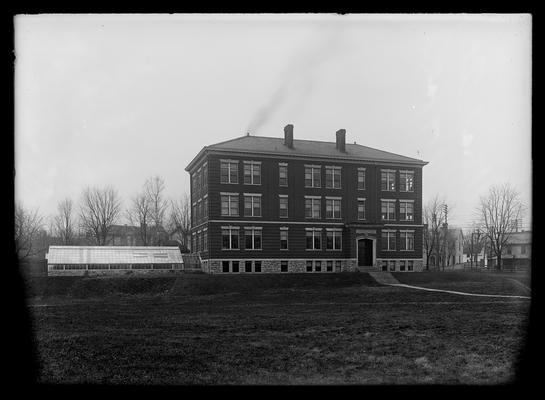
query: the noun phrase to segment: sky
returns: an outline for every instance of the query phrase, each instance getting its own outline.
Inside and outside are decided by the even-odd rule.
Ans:
[[[423,202],[439,194],[449,204],[449,225],[470,228],[480,198],[492,184],[511,183],[529,207],[522,226],[530,229],[532,157],[531,153],[532,17],[528,14],[269,14],[190,14],[40,14],[14,16],[15,71],[15,200],[47,216],[55,214],[58,202],[67,197],[78,203],[84,186],[116,187],[126,207],[148,178],[159,174],[165,180],[167,197],[175,199],[189,191],[189,177],[184,168],[203,147],[247,134],[282,138],[285,124],[294,124],[294,139],[335,141],[335,131],[346,128],[346,141],[428,161],[423,171]]]

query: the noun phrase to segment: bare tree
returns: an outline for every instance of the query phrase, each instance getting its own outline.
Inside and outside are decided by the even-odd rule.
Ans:
[[[144,191],[151,205],[150,222],[151,220],[156,235],[164,228],[165,217],[167,213],[169,205],[168,201],[164,195],[165,186],[164,181],[160,176],[155,176],[146,180],[144,187]],[[161,238],[157,236],[153,236],[151,238],[152,243],[156,244],[156,241]]]
[[[21,261],[28,257],[36,254],[41,250],[35,247],[35,240],[43,229],[42,225],[43,221],[43,217],[39,213],[38,209],[30,210],[25,209],[21,204],[17,204],[15,210],[15,251]]]
[[[481,196],[479,205],[477,211],[480,215],[480,223],[493,252],[497,258],[497,269],[501,270],[502,266],[502,252],[511,234],[515,229],[514,221],[520,218],[525,211],[526,207],[520,199],[519,193],[509,184],[491,186],[487,195]]]
[[[434,255],[434,266],[438,266],[439,256],[442,247],[441,239],[442,235],[441,229],[445,221],[445,215],[443,205],[447,202],[443,199],[438,196],[440,195],[436,195],[428,201],[423,210],[424,236],[423,240],[426,259],[426,268],[429,270],[430,260]]]
[[[75,236],[75,229],[73,207],[73,202],[70,198],[66,198],[58,203],[58,214],[54,218],[54,230],[55,236],[59,238],[61,243],[64,245],[70,245],[74,244]]]
[[[171,239],[176,239],[181,242],[184,246],[188,247],[187,239],[191,228],[191,217],[190,200],[188,195],[186,192],[180,199],[171,201],[170,212],[167,225],[168,233]]]
[[[108,234],[112,225],[116,222],[121,210],[121,201],[116,191],[110,186],[103,189],[95,188],[85,188],[82,195],[82,201],[80,211],[80,218],[82,226],[95,240],[97,244],[102,246],[106,245],[108,238]]]
[[[139,226],[139,231],[140,237],[144,246],[148,245],[150,241],[150,227],[152,207],[150,200],[145,191],[136,195],[132,200],[130,207],[127,211],[127,217],[131,225]]]

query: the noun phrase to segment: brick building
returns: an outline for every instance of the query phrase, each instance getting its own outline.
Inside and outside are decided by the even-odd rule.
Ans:
[[[192,227],[192,251],[201,257],[203,271],[211,273],[280,272],[333,272],[363,270],[417,271],[422,269],[422,169],[427,162],[355,144],[346,144],[344,128],[336,132],[335,143],[293,139],[293,124],[284,127],[284,138],[246,136],[204,147],[186,167],[191,179]]]

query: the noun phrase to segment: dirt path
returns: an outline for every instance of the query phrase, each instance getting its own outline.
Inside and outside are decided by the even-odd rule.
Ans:
[[[389,286],[402,287],[419,290],[441,292],[462,295],[466,296],[487,297],[514,298],[529,299],[532,298],[528,296],[512,295],[486,294],[479,294],[439,289],[426,288],[417,286],[402,284],[396,279],[388,272],[370,272],[369,274],[380,284]],[[528,290],[530,289],[518,281],[517,283],[523,286]]]

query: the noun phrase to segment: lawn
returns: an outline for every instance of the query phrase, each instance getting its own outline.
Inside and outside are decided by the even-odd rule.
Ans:
[[[516,376],[517,355],[523,345],[528,318],[529,301],[522,299],[482,298],[377,285],[368,274],[213,276],[201,275],[161,278],[108,278],[48,279],[34,285],[29,302],[35,333],[41,383],[176,384],[426,384],[490,384],[511,382]],[[519,294],[517,286],[503,285],[504,294]],[[468,276],[462,283],[466,285],[479,279]]]

